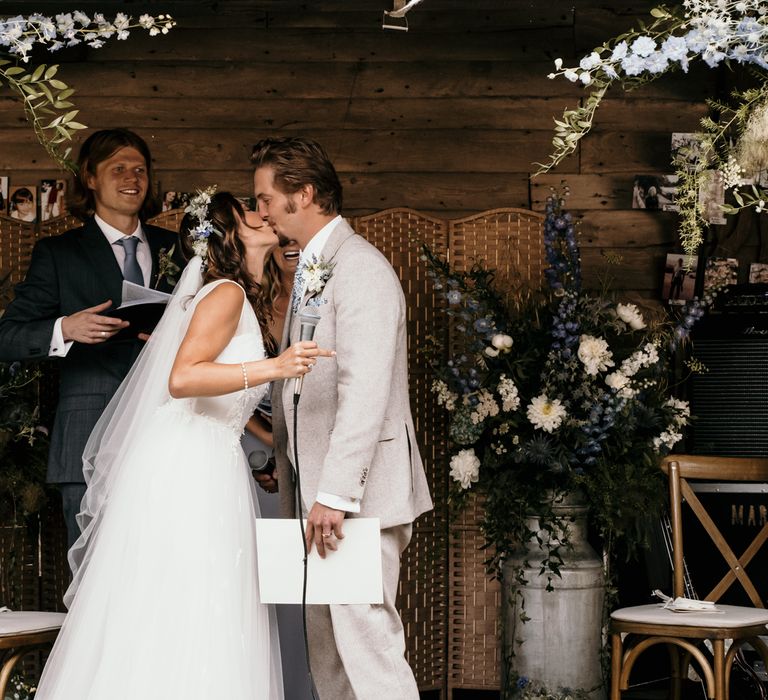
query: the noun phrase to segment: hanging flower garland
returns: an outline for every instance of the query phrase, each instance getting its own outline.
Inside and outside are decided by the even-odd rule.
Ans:
[[[768,166],[768,3],[762,0],[687,0],[672,9],[662,6],[651,10],[653,22],[613,38],[581,59],[577,67],[565,67],[559,57],[549,78],[561,77],[589,88],[590,92],[580,107],[566,110],[560,119],[556,119],[552,153],[548,163],[541,164],[537,174],[547,172],[576,150],[580,141],[591,130],[596,111],[610,86],[616,84],[625,90],[631,90],[674,70],[688,71],[691,64],[700,61],[713,68],[725,63],[743,64],[754,68],[759,87],[733,93],[733,106],[713,101],[707,102],[714,116],[702,119],[702,130],[695,145],[681,151],[673,162],[679,178],[678,202],[681,217],[680,238],[686,253],[694,254],[703,241],[702,231],[708,223],[699,195],[713,177],[721,178],[726,189],[731,191],[737,204],[722,207],[729,215],[749,206],[762,213],[767,205],[768,195],[757,183]]]
[[[74,119],[78,113],[70,99],[75,91],[57,77],[59,66],[42,64],[30,69],[24,67],[30,60],[30,53],[36,45],[41,45],[51,52],[84,43],[93,48],[101,48],[108,39],[126,40],[133,29],[140,28],[147,30],[150,36],[167,33],[176,24],[169,15],[141,15],[136,23],[125,13],[119,13],[110,22],[100,12],[91,17],[80,10],[58,14],[53,18],[37,13],[26,16],[16,16],[0,20],[0,88],[4,83],[22,97],[26,117],[31,124],[39,141],[53,160],[63,167],[71,170],[75,167],[69,159],[71,148],[61,150],[62,144],[71,140],[75,131],[87,127]]]

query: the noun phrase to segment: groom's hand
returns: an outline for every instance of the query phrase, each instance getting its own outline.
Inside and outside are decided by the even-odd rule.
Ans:
[[[307,518],[306,535],[307,551],[311,552],[313,542],[321,558],[325,558],[327,550],[336,550],[338,546],[338,541],[344,538],[342,527],[345,516],[345,511],[334,509],[315,502],[311,509]]]

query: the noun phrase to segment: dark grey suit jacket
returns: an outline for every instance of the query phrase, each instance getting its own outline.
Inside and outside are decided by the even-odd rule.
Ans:
[[[77,312],[111,299],[113,309],[121,303],[122,273],[109,244],[93,218],[83,226],[53,237],[42,239],[36,244],[25,280],[15,288],[15,297],[0,319],[0,361],[47,359],[54,325],[57,318]],[[51,437],[47,479],[51,483],[83,483],[82,453],[93,427],[140,352],[143,342],[136,340],[118,340],[93,345],[74,343],[66,357],[60,359],[59,399]],[[154,286],[157,278],[158,255],[161,249],[168,251],[177,243],[177,233],[142,224],[153,256],[150,286]],[[157,288],[169,292],[171,288],[163,278]],[[176,264],[185,265],[180,256],[175,255]]]

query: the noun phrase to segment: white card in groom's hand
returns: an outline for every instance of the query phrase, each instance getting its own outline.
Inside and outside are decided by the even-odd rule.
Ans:
[[[307,604],[354,604],[383,602],[380,532],[379,518],[349,518],[343,522],[344,539],[338,542],[338,551],[327,551],[326,559],[321,559],[313,546],[308,559]],[[303,568],[303,548],[298,520],[276,519],[257,519],[256,526],[259,584],[262,603],[285,603],[300,604],[302,600]]]

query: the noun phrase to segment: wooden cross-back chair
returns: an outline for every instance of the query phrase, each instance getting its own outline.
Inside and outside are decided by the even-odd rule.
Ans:
[[[692,659],[697,662],[709,699],[725,700],[729,699],[729,676],[738,650],[748,643],[759,653],[768,668],[768,647],[760,637],[768,634],[768,611],[745,569],[768,539],[768,523],[764,524],[744,551],[737,556],[696,494],[695,482],[768,482],[768,459],[678,455],[670,455],[662,460],[661,467],[668,476],[673,549],[673,597],[685,597],[683,519],[683,504],[687,505],[704,528],[722,557],[725,574],[703,600],[717,602],[731,586],[738,582],[747,594],[754,607],[717,604],[718,612],[676,612],[655,604],[618,609],[611,614],[612,664],[610,700],[620,700],[622,690],[628,689],[629,677],[636,660],[646,649],[659,644],[667,644],[672,664],[673,697],[679,697],[681,682]]]

